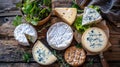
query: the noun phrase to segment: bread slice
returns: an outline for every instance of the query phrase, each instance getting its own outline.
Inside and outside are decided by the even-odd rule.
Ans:
[[[56,15],[62,19],[62,20],[70,25],[72,25],[76,17],[77,13],[77,9],[75,8],[56,8],[54,9],[55,15]]]

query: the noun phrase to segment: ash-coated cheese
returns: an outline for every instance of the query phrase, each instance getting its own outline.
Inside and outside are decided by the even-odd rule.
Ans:
[[[44,65],[48,65],[54,63],[57,59],[52,53],[42,42],[38,40],[35,44],[33,48],[32,47],[32,52],[34,60],[40,64]]]
[[[86,7],[85,7],[82,21],[82,25],[87,25],[88,24],[100,22],[102,19],[101,15],[94,9]]]
[[[95,27],[91,28],[90,28],[83,33],[82,38],[82,44],[85,49],[91,52],[99,52],[103,51],[103,49],[107,46],[108,40],[108,39],[105,33],[102,29]]]
[[[55,14],[61,18],[64,20],[62,21],[64,21],[70,25],[72,25],[76,17],[77,13],[77,9],[75,8],[55,8]]]
[[[29,41],[33,43],[37,40],[37,33],[33,26],[29,25],[31,24],[24,23],[22,24],[21,24],[15,28],[14,33],[14,35],[15,39],[22,45],[27,46],[31,45],[29,43]]]
[[[47,32],[47,41],[49,45],[53,48],[57,50],[61,50],[65,49],[70,45],[73,38],[73,32],[70,26],[67,24],[63,22],[58,22],[54,24],[53,24],[49,29]]]

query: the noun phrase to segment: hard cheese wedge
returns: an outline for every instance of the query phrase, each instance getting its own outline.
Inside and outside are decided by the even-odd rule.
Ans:
[[[77,13],[77,9],[75,8],[55,8],[55,10],[54,10],[56,15],[63,19],[63,21],[64,21],[70,25],[72,25],[76,17]]]
[[[42,42],[38,40],[35,44],[33,48],[32,47],[32,52],[34,60],[40,64],[44,65],[48,65],[54,63],[57,59],[51,52],[46,46],[45,48],[45,46]]]
[[[91,52],[100,52],[104,50],[107,45],[108,41],[108,39],[105,33],[102,29],[95,27],[91,28],[90,28],[85,31],[82,36],[82,44],[85,49]]]
[[[29,41],[31,42],[34,43],[37,40],[37,33],[36,30],[34,29],[34,27],[29,24],[24,23],[19,25],[20,25],[15,28],[15,30],[14,30],[14,36],[16,40],[18,41],[21,45],[24,45],[24,46],[29,46],[30,44],[29,44]],[[26,35],[28,35],[26,36]],[[28,36],[29,36],[29,37]],[[30,40],[29,40],[30,39]]]
[[[87,25],[88,24],[100,22],[102,19],[101,15],[94,9],[86,7],[85,7],[82,21],[82,25]]]

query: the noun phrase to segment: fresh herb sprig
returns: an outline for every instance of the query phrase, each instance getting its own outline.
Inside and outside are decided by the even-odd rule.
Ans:
[[[12,23],[12,25],[16,26],[15,27],[22,23],[22,16],[18,16],[18,14],[14,19]]]
[[[32,57],[30,53],[26,52],[25,51],[22,57],[25,62],[29,62],[31,57]]]
[[[70,65],[69,64],[65,62],[64,57],[63,58],[62,54],[58,54],[56,50],[53,50],[52,53],[57,57],[58,61],[58,62],[60,65],[60,67],[70,67]]]

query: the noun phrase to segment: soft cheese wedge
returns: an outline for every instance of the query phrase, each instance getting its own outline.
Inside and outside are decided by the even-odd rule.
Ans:
[[[57,59],[51,52],[42,42],[38,40],[35,44],[33,48],[32,47],[32,52],[34,60],[40,64],[44,65],[48,65],[54,63]]]
[[[70,25],[72,25],[76,17],[77,13],[77,9],[75,8],[55,8],[54,11],[56,15],[63,19],[63,21],[64,21]]]
[[[21,45],[25,46],[29,46],[29,44],[30,46],[29,41],[33,43],[37,40],[37,33],[34,27],[29,24],[24,23],[22,24],[21,24],[15,28],[14,32],[14,36],[15,38]]]
[[[82,21],[82,25],[88,25],[88,24],[100,22],[102,19],[101,15],[94,9],[86,7],[85,7]]]
[[[95,27],[93,27],[88,29],[83,33],[82,38],[82,44],[85,49],[91,52],[100,52],[104,50],[107,45],[108,41],[108,39],[105,33],[102,29]]]

